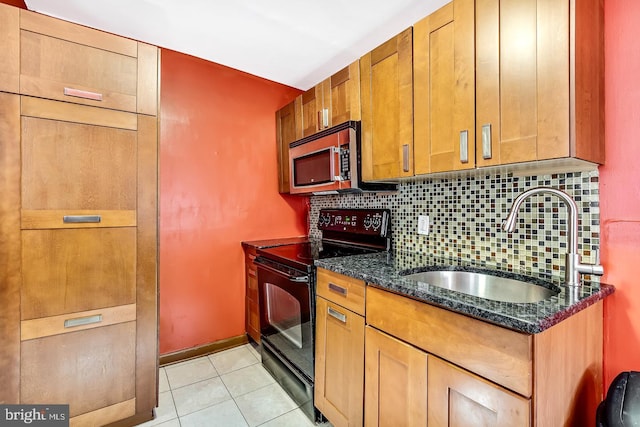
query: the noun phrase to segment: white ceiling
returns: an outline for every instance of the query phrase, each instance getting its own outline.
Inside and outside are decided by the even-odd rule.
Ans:
[[[27,9],[195,56],[293,87],[306,90],[451,0],[197,0],[26,0]]]

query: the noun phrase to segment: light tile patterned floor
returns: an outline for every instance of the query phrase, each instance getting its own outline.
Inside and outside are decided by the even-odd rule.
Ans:
[[[146,427],[150,426],[167,427],[252,427],[256,426],[269,427],[310,427],[315,426],[303,413],[296,404],[262,366],[260,362],[260,355],[250,343],[232,349],[161,368],[159,374],[159,406],[156,410],[156,419],[140,425]]]

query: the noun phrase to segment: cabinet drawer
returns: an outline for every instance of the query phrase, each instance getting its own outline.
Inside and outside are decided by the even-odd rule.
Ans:
[[[119,324],[25,341],[21,345],[21,403],[32,403],[69,404],[71,417],[133,399],[135,395],[135,355],[136,322],[126,322]]]
[[[28,210],[82,209],[131,210],[136,209],[137,157],[137,138],[136,131],[109,127],[42,119],[33,117],[22,117],[22,208]]]
[[[532,393],[532,336],[497,326],[405,297],[372,287],[368,287],[366,306],[368,324],[503,386],[526,397],[530,397]]]
[[[365,305],[365,285],[364,281],[352,278],[333,272],[319,268],[317,270],[317,295],[323,297],[348,309],[361,315],[364,315]]]
[[[137,43],[131,40],[128,54],[107,49],[111,46],[103,48],[90,46],[75,40],[67,40],[23,29],[20,33],[21,52],[20,59],[20,93],[28,95],[114,109],[135,112],[137,107]],[[80,27],[79,32],[87,29]]]
[[[30,319],[135,303],[136,299],[136,229],[132,227],[121,228],[26,230],[22,232],[22,269],[21,320]]]

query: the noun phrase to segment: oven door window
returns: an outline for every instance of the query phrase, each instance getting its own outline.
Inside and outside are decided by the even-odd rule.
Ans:
[[[299,301],[281,288],[271,283],[265,283],[266,314],[268,323],[274,328],[287,340],[294,346],[300,349],[303,347],[301,310]]]
[[[293,182],[296,187],[301,187],[329,183],[335,181],[335,170],[336,156],[334,147],[330,147],[325,149],[293,159]]]

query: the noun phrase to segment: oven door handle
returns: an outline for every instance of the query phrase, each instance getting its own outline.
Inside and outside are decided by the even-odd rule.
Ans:
[[[277,269],[267,265],[258,258],[253,262],[257,264],[259,269],[264,269],[274,274],[281,276],[292,282],[301,283],[306,283],[310,280],[308,275],[297,276],[293,276]]]

